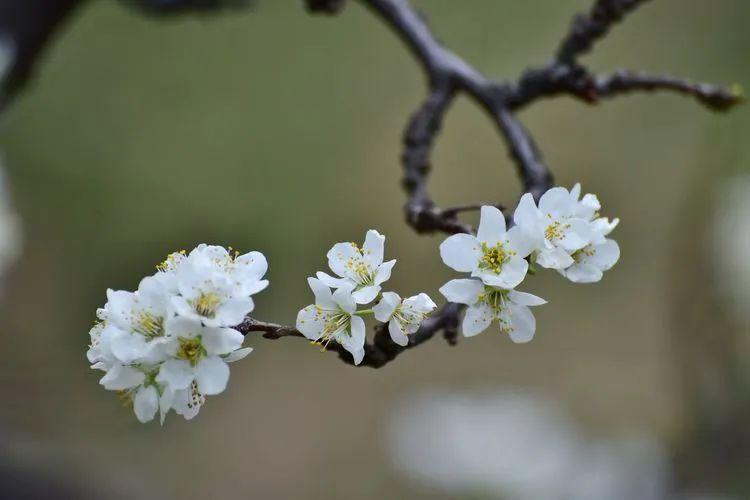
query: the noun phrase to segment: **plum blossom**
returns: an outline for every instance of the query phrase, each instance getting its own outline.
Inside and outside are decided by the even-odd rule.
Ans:
[[[315,304],[309,305],[299,311],[296,323],[297,329],[308,339],[325,347],[332,341],[336,341],[351,353],[355,364],[360,364],[364,356],[364,346],[366,333],[364,320],[356,314],[356,304],[353,294],[353,287],[349,284],[343,285],[332,293],[330,288],[321,280],[310,277],[308,283],[315,297]]]
[[[167,385],[174,390],[186,390],[195,381],[201,394],[212,395],[224,392],[229,378],[229,368],[223,357],[241,348],[244,337],[240,332],[231,328],[204,326],[200,321],[187,317],[176,317],[169,320],[168,325],[169,337],[165,349],[170,358],[162,365],[156,380]]]
[[[426,316],[435,309],[436,305],[427,294],[421,293],[403,300],[396,292],[384,292],[380,301],[373,309],[374,315],[377,320],[384,323],[388,323],[389,332],[392,340],[399,345],[405,346],[409,343],[408,335],[415,333]]]
[[[612,268],[619,259],[620,250],[616,241],[606,238],[619,223],[619,219],[609,220],[608,218],[599,216],[600,204],[596,195],[587,194],[579,201],[580,184],[576,184],[571,191],[571,197],[577,203],[576,214],[591,223],[591,243],[570,254],[574,262],[568,267],[557,271],[571,281],[577,283],[591,283],[600,281],[604,272]]]
[[[445,284],[439,290],[448,301],[468,305],[461,328],[465,337],[470,337],[485,331],[493,322],[498,322],[501,333],[507,333],[514,343],[524,343],[529,341],[534,337],[536,326],[535,319],[529,307],[545,304],[545,300],[532,294],[488,286],[478,279],[454,279]]]
[[[172,253],[159,267],[155,274],[143,279],[135,292],[107,290],[107,304],[97,311],[98,323],[89,331],[90,341],[87,357],[93,368],[106,372],[99,383],[106,389],[117,391],[131,404],[140,422],[150,421],[159,411],[162,423],[170,408],[187,419],[196,416],[208,395],[219,394],[225,390],[229,377],[228,363],[242,359],[251,352],[252,348],[242,348],[244,336],[234,328],[254,306],[250,296],[264,289],[269,283],[261,278],[267,270],[267,260],[258,252],[250,252],[244,255],[233,254],[221,247],[201,245],[188,254],[181,252]]]
[[[236,326],[255,308],[251,295],[260,292],[268,286],[268,281],[261,279],[268,267],[265,257],[260,252],[252,252],[242,255],[232,255],[225,248],[218,246],[199,245],[179,265],[176,282],[179,295],[172,297],[171,303],[179,315],[199,320],[208,326]]]
[[[392,269],[397,260],[384,261],[384,251],[385,237],[375,230],[370,229],[366,234],[365,241],[361,248],[354,242],[336,243],[327,254],[329,267],[339,278],[333,277],[323,272],[319,272],[315,275],[325,285],[332,288],[338,288],[350,286],[353,288],[352,295],[357,304],[367,304],[373,301],[380,292],[382,284],[390,278]]]
[[[525,259],[533,249],[532,243],[522,230],[516,227],[506,231],[506,221],[501,211],[491,206],[482,206],[477,236],[466,234],[458,234],[450,236],[440,246],[440,255],[446,265],[459,272],[470,272],[472,277],[478,278],[487,285],[508,289],[514,288],[523,281],[528,270],[528,263]]]
[[[514,214],[514,222],[528,238],[533,246],[536,262],[543,267],[554,269],[565,269],[574,263],[571,254],[592,242],[593,230],[590,221],[585,218],[590,208],[589,203],[594,201],[589,197],[584,197],[584,202],[578,202],[576,196],[563,187],[556,187],[549,190],[540,198],[538,208],[530,192],[523,195]]]

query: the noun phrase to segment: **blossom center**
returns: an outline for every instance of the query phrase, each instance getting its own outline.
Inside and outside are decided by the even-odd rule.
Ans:
[[[142,312],[139,316],[136,323],[136,330],[148,338],[153,338],[163,336],[164,332],[164,317],[154,315],[148,312]]]
[[[177,353],[177,358],[189,361],[194,366],[206,355],[206,351],[202,345],[200,336],[193,338],[179,338],[179,349]]]
[[[501,271],[504,263],[509,259],[510,255],[504,248],[500,242],[491,247],[482,242],[481,246],[483,253],[482,259],[480,263],[480,267],[491,271],[497,274]]]
[[[546,227],[544,234],[546,240],[550,241],[557,240],[563,238],[566,230],[570,228],[570,224],[563,224],[558,221],[554,221]]]
[[[195,310],[202,316],[209,318],[213,318],[221,302],[221,299],[219,295],[213,292],[203,292],[194,302]]]
[[[508,290],[498,289],[486,286],[484,292],[479,296],[479,300],[485,303],[492,309],[494,318],[498,323],[501,333],[508,334],[513,331],[512,323],[506,307]]]
[[[572,253],[571,257],[576,263],[580,263],[582,261],[587,257],[593,257],[596,252],[591,245],[588,245]]]
[[[412,309],[407,310],[401,307],[398,307],[391,318],[395,319],[403,331],[408,334],[407,329],[410,325],[418,325],[427,318],[427,314],[416,311]]]

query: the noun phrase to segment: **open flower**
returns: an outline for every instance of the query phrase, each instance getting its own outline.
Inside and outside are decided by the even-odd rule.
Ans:
[[[468,337],[479,334],[489,327],[493,322],[498,322],[501,333],[507,333],[513,342],[522,343],[530,341],[534,336],[536,325],[535,319],[528,306],[536,306],[544,304],[545,300],[532,294],[488,286],[476,279],[454,279],[444,285],[439,290],[449,301],[468,305],[462,325],[463,334]]]
[[[165,332],[164,326],[167,319],[173,315],[169,301],[169,296],[163,282],[153,277],[146,277],[140,283],[137,292],[107,290],[108,300],[101,313],[106,320],[102,334],[115,357],[120,361],[127,364],[138,362],[155,363],[161,355],[159,351],[163,343]]]
[[[136,367],[119,364],[114,364],[100,380],[101,385],[108,390],[118,391],[122,399],[132,403],[135,415],[142,424],[153,419],[160,406],[160,398],[158,385],[155,379],[158,368],[140,366]]]
[[[299,311],[296,323],[297,329],[307,338],[314,342],[319,343],[325,348],[332,341],[336,341],[352,354],[355,364],[360,364],[364,356],[365,326],[363,319],[355,314],[356,310],[356,305],[351,285],[342,286],[332,293],[329,287],[320,280],[315,278],[308,278],[308,283],[315,296],[315,304],[306,307]]]
[[[374,316],[379,322],[387,323],[390,335],[393,341],[401,346],[405,346],[409,343],[408,335],[416,332],[427,315],[435,309],[436,305],[427,294],[423,293],[402,300],[399,295],[393,292],[384,292],[380,301],[373,309]]]
[[[507,231],[505,219],[501,211],[492,206],[483,206],[481,210],[480,221],[476,237],[469,234],[458,234],[450,236],[440,246],[441,258],[446,265],[459,272],[470,272],[472,277],[480,278],[485,284],[508,289],[514,288],[522,282],[528,270],[528,263],[525,259],[532,251],[531,243],[522,231],[515,227]]]
[[[392,269],[397,260],[383,261],[385,237],[375,230],[369,230],[366,234],[365,242],[361,248],[353,242],[337,243],[327,253],[329,267],[339,278],[333,277],[323,272],[319,272],[315,275],[325,285],[332,288],[339,288],[349,286],[353,288],[352,295],[357,304],[366,304],[372,302],[380,292],[382,284],[390,278]]]
[[[223,327],[237,326],[254,308],[254,303],[251,296],[267,287],[269,281],[260,279],[268,269],[265,257],[257,251],[240,256],[232,256],[224,247],[201,245],[190,253],[184,261],[180,263],[176,281],[179,294],[172,298],[172,304],[176,312],[181,316],[201,320],[206,326]]]
[[[169,390],[176,391],[188,389],[194,380],[201,394],[210,395],[222,393],[226,387],[229,376],[229,368],[224,357],[240,349],[245,336],[231,328],[205,326],[193,318],[176,317],[169,320],[166,325],[169,342],[166,346],[166,351],[170,358],[163,363],[156,378],[157,382],[165,384]]]
[[[593,195],[584,196],[585,203],[579,203],[577,199],[581,188],[578,185],[578,193],[559,187],[552,188],[542,195],[537,206],[531,194],[527,193],[523,195],[514,214],[514,222],[532,242],[536,256],[536,261],[544,268],[563,269],[573,264],[572,253],[588,245],[594,235],[590,222],[581,216],[587,216],[589,203],[598,202]]]

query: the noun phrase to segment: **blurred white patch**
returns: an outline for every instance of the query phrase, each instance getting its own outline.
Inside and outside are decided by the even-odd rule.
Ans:
[[[0,160],[0,290],[1,292],[3,278],[8,267],[20,255],[22,240],[20,219],[14,210],[11,202],[6,172]]]
[[[734,317],[746,325],[750,325],[750,253],[750,174],[743,174],[726,179],[718,191],[714,229],[714,238],[716,257],[713,261],[717,269],[719,291]]]
[[[480,395],[469,395],[451,392],[431,392],[411,396],[396,404],[389,431],[391,456],[398,471],[418,482],[452,496],[472,494],[485,497],[518,500],[664,500],[668,489],[668,465],[662,445],[644,435],[630,434],[606,440],[594,440],[586,437],[557,406],[541,398],[509,391]]]

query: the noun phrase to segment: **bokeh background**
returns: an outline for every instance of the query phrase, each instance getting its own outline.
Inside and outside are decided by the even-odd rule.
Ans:
[[[522,113],[562,186],[579,181],[603,200],[605,214],[623,219],[615,235],[622,249],[622,261],[596,285],[576,286],[549,272],[525,281],[526,289],[550,300],[537,310],[537,338],[520,346],[491,331],[450,348],[438,338],[380,370],[354,369],[298,340],[246,339],[256,352],[233,367],[229,390],[210,399],[195,421],[170,417],[164,427],[139,424],[114,394],[103,391],[85,359],[88,333],[107,288],[132,289],[167,253],[207,242],[263,251],[269,259],[271,287],[256,300],[259,318],[288,323],[311,298],[304,278],[325,267],[325,253],[334,241],[360,240],[370,227],[387,234],[387,255],[399,259],[390,286],[407,294],[424,290],[438,298],[437,287],[456,275],[441,264],[437,248],[441,237],[416,235],[403,223],[399,157],[403,125],[423,95],[423,76],[409,54],[383,25],[355,1],[334,18],[308,15],[297,1],[264,0],[251,9],[211,16],[152,19],[114,2],[95,2],[78,12],[47,51],[35,81],[5,116],[0,141],[7,166],[7,187],[22,222],[23,252],[3,277],[0,313],[0,463],[4,484],[26,491],[47,483],[78,498],[298,498],[302,499],[411,498],[601,499],[750,498],[750,436],[747,432],[750,286],[750,115],[745,107],[718,115],[683,97],[662,94],[625,97],[593,107],[565,98],[539,102]],[[610,34],[584,61],[601,72],[626,67],[750,87],[750,4],[745,0],[662,0],[648,3]],[[419,0],[440,38],[488,75],[501,78],[548,59],[574,13],[589,8],[590,0]],[[514,203],[520,186],[495,129],[473,104],[462,98],[451,110],[436,149],[430,189],[441,206],[480,202]]]

